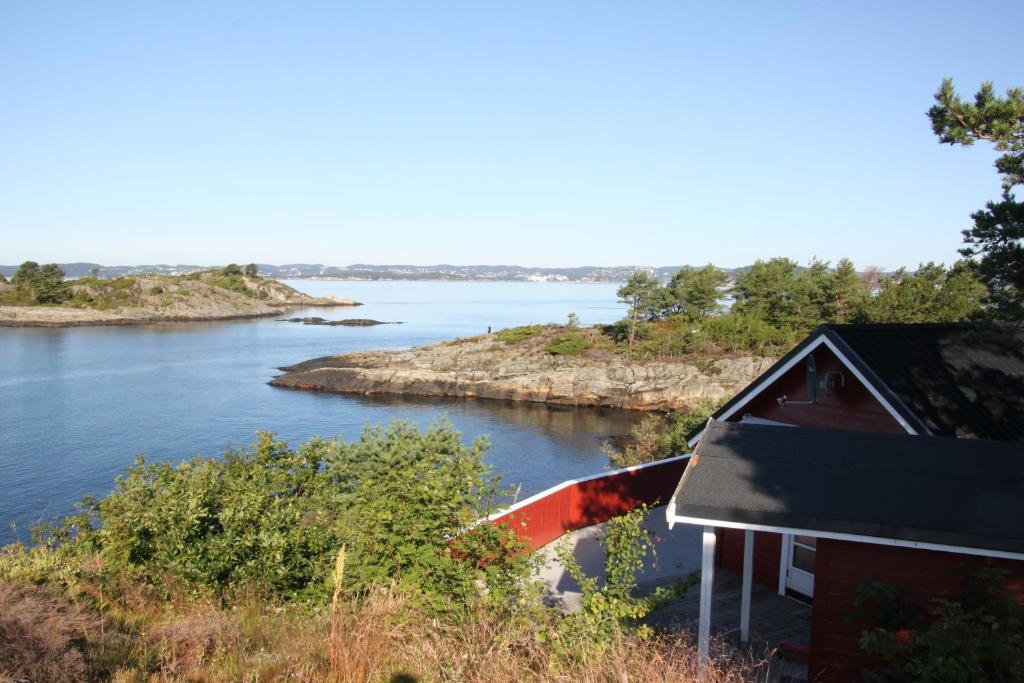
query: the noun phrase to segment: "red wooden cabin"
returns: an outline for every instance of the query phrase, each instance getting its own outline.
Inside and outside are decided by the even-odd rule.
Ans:
[[[705,524],[705,574],[710,578],[718,565],[785,594],[813,602],[810,674],[828,680],[859,680],[863,655],[857,646],[858,631],[841,618],[855,587],[869,577],[913,589],[922,599],[952,588],[949,566],[975,564],[989,557],[1009,563],[1015,575],[1023,579],[1024,546],[1012,549],[959,543],[955,534],[929,544],[888,531],[834,533],[813,518],[816,513],[864,525],[856,510],[838,513],[830,496],[841,493],[859,470],[845,470],[845,465],[868,462],[880,448],[901,468],[915,441],[920,448],[937,436],[960,457],[947,477],[969,477],[974,461],[991,452],[991,442],[1020,456],[1006,460],[1004,477],[1020,483],[1024,464],[1024,435],[1024,329],[962,325],[875,325],[867,326],[823,326],[717,412],[710,423],[719,439],[742,440],[742,434],[722,435],[732,428],[713,425],[719,422],[747,422],[741,430],[768,429],[771,437],[739,454],[750,461],[772,453],[749,452],[751,448],[776,452],[815,435],[820,455],[797,467],[776,467],[771,477],[759,476],[756,491],[747,490],[754,502],[728,498],[752,482],[719,473],[719,482],[706,482],[698,493],[701,451],[722,449],[723,443],[703,445],[706,428],[690,436],[697,449],[668,510],[669,520]],[[886,480],[901,480],[893,472],[879,471],[879,480],[857,492],[855,499],[868,511],[882,497],[926,496],[938,486],[929,477],[938,459],[918,462],[918,475],[902,479],[904,488],[883,493]],[[756,506],[763,503],[779,509],[806,510],[805,518],[783,524]],[[731,504],[734,518],[719,509],[709,516],[684,511],[710,490],[703,507]],[[1001,506],[1024,511],[1024,486],[1000,496]],[[1024,535],[1023,514],[1012,521]],[[843,452],[850,463],[834,460],[834,452]]]

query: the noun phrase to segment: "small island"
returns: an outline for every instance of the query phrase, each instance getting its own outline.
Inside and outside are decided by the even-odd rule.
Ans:
[[[606,407],[639,410],[685,410],[701,400],[717,401],[736,392],[771,365],[775,358],[751,354],[724,354],[714,359],[691,357],[633,360],[614,350],[598,328],[572,328],[561,325],[538,325],[502,330],[496,333],[448,341],[407,350],[381,350],[322,357],[280,369],[286,373],[270,381],[271,386],[317,391],[366,395],[386,394],[459,398],[479,398],[546,403],[553,405]]]
[[[254,265],[243,267],[232,264],[222,268],[175,276],[165,275],[124,276],[102,280],[95,276],[66,281],[60,268],[53,264],[41,266],[31,261],[25,263],[9,282],[0,276],[0,327],[61,327],[107,325],[135,325],[165,322],[192,322],[271,317],[299,308],[314,307],[357,306],[362,304],[353,300],[336,296],[312,297],[280,282],[259,276]]]

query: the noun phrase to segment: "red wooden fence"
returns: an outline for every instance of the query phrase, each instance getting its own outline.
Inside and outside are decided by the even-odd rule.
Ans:
[[[651,506],[667,504],[689,460],[689,454],[576,480],[570,480],[532,496],[487,518],[490,523],[508,525],[530,549],[540,548],[570,531],[604,522],[611,518],[628,512],[643,503]]]

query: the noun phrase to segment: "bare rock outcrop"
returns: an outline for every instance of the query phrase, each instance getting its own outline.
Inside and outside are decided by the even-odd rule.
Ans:
[[[400,351],[390,350],[359,352],[319,358],[280,369],[287,373],[272,380],[270,385],[308,390],[369,395],[382,394],[480,398],[549,403],[559,405],[610,407],[643,410],[684,409],[702,398],[716,400],[735,393],[772,364],[773,358],[747,356],[631,361],[611,351],[589,351],[570,358],[544,352],[545,336],[517,344],[507,344],[494,335],[484,335]]]

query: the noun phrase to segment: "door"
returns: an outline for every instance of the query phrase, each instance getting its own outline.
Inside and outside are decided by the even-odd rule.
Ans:
[[[816,538],[808,536],[794,535],[789,535],[784,549],[788,556],[788,562],[786,582],[786,588],[808,597],[813,597],[816,548]]]

